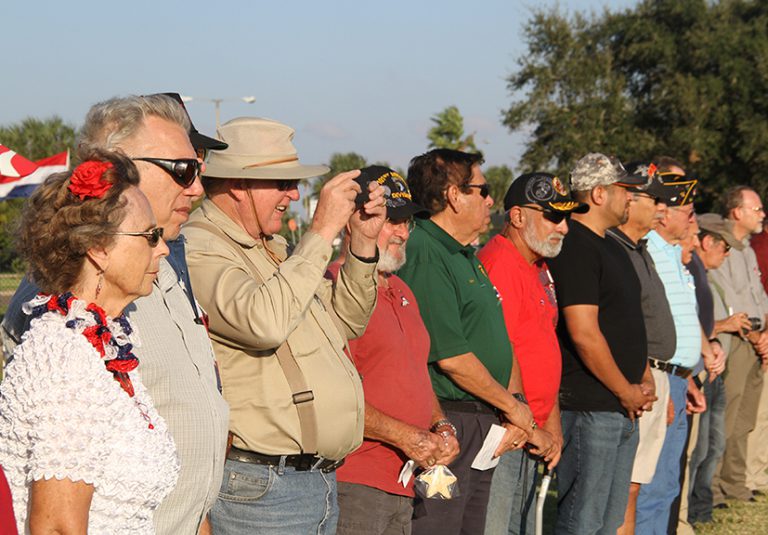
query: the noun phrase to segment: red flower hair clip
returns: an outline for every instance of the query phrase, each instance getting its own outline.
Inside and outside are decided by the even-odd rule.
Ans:
[[[112,187],[112,183],[103,180],[103,174],[114,166],[111,162],[91,161],[86,161],[77,166],[73,171],[68,188],[71,192],[82,200],[89,198],[102,198],[107,191]]]

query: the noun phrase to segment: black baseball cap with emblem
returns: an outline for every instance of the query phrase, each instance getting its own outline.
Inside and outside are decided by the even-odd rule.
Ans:
[[[625,186],[629,191],[636,192],[644,192],[654,197],[657,197],[658,188],[661,186],[658,170],[655,164],[642,161],[633,161],[626,164],[625,167],[628,176],[634,179],[635,184]]]
[[[586,213],[589,209],[589,205],[574,200],[566,184],[556,176],[548,173],[539,172],[520,175],[511,184],[504,198],[504,210],[507,211],[514,206],[520,206],[534,203],[548,211],[566,213]]]
[[[419,215],[429,215],[428,211],[412,201],[411,193],[404,178],[399,173],[385,166],[375,165],[361,169],[361,175],[354,180],[362,187],[362,192],[358,194],[355,201],[357,207],[362,206],[368,199],[368,184],[374,181],[384,188],[388,219],[404,219]]]
[[[693,203],[696,191],[697,179],[670,172],[661,172],[653,162],[634,161],[626,165],[629,176],[639,180],[644,180],[645,183],[627,187],[628,190],[635,192],[644,192],[656,199],[656,200],[669,206],[681,206]]]
[[[165,92],[161,93],[157,93],[171,98],[180,104],[187,116],[190,122],[190,128],[189,137],[194,149],[207,151],[210,150],[224,150],[228,148],[228,144],[220,140],[201,134],[194,126],[181,96],[179,93],[171,92]]]
[[[664,195],[661,200],[669,206],[685,206],[694,202],[698,180],[697,178],[672,172],[665,172],[661,171],[659,175]]]

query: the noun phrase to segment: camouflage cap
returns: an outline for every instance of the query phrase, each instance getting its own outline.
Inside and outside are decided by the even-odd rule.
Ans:
[[[605,186],[617,183],[624,185],[641,185],[643,181],[628,175],[624,167],[617,158],[599,153],[589,153],[580,159],[575,165],[570,175],[571,189],[575,191],[588,191],[600,185]]]

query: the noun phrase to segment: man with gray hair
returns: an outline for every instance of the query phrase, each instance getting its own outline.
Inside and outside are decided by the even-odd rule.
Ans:
[[[590,209],[584,214],[574,214],[560,254],[548,262],[555,284],[561,316],[557,331],[561,349],[563,370],[560,391],[564,445],[558,469],[559,495],[556,533],[580,535],[615,532],[622,523],[629,493],[630,477],[638,439],[635,419],[657,398],[641,384],[647,364],[647,344],[641,304],[641,287],[631,261],[622,245],[606,236],[606,230],[627,222],[630,197],[626,187],[645,183],[645,179],[628,175],[619,161],[598,153],[590,153],[577,162],[571,174],[571,186],[574,198],[589,205]]]
[[[211,524],[217,535],[252,533],[281,535],[334,534],[338,516],[335,470],[343,464],[345,456],[361,444],[365,417],[361,379],[346,351],[347,340],[362,335],[376,302],[377,238],[386,217],[384,190],[375,180],[363,189],[355,180],[360,171],[343,172],[324,183],[310,226],[290,254],[281,234],[282,219],[291,202],[299,199],[299,181],[329,172],[327,166],[302,164],[292,141],[295,130],[274,120],[241,116],[220,126],[218,136],[229,144],[228,150],[211,152],[203,182],[207,196],[183,230],[189,242],[188,261],[198,298],[210,315],[210,332],[222,375],[223,393],[231,408],[230,441],[219,497],[211,514]],[[324,278],[336,235],[349,224],[349,253],[335,283]]]
[[[725,192],[725,215],[733,236],[739,242],[720,267],[709,272],[710,279],[723,290],[727,303],[735,310],[746,312],[753,323],[752,328],[744,337],[739,333],[724,335],[731,341],[725,378],[726,406],[725,416],[726,446],[719,474],[713,479],[714,507],[726,507],[725,498],[754,502],[749,474],[765,472],[765,464],[758,470],[750,466],[768,439],[764,429],[762,433],[754,431],[759,413],[768,410],[768,395],[765,391],[764,366],[768,359],[768,332],[766,328],[766,315],[768,311],[768,296],[762,286],[756,256],[749,242],[751,235],[761,232],[765,213],[761,199],[753,189],[747,186],[736,186]]]
[[[589,209],[588,205],[573,200],[565,184],[556,176],[541,171],[522,175],[513,181],[504,198],[504,206],[507,221],[500,234],[491,239],[478,254],[494,286],[499,293],[510,342],[514,348],[523,382],[523,393],[539,425],[536,432],[543,437],[538,446],[530,444],[524,449],[511,451],[502,455],[493,476],[485,530],[486,535],[533,534],[535,517],[534,503],[539,460],[552,470],[557,464],[562,446],[562,431],[558,399],[561,371],[561,357],[555,329],[558,321],[557,301],[552,280],[546,262],[559,254],[568,229],[568,220],[573,213],[584,213]]]
[[[207,514],[216,498],[222,477],[226,441],[228,408],[219,391],[216,364],[201,311],[191,295],[191,288],[184,283],[185,265],[183,255],[174,257],[178,271],[164,257],[151,294],[136,301],[125,310],[141,337],[142,345],[134,350],[141,363],[141,375],[158,411],[166,421],[180,456],[181,470],[176,488],[160,505],[154,515],[155,529],[161,535],[208,533]],[[191,122],[184,109],[170,97],[163,95],[150,95],[143,97],[114,98],[94,105],[87,114],[79,145],[80,154],[95,147],[123,152],[135,161],[140,175],[139,188],[147,197],[157,221],[170,247],[178,241],[181,226],[188,218],[192,204],[203,192],[198,174],[203,166],[194,149],[221,148],[221,143],[204,136],[196,138],[196,148],[190,141]],[[28,320],[21,310],[21,305],[37,293],[37,288],[25,279],[14,296],[0,330],[6,351],[20,342],[21,336],[28,326]]]

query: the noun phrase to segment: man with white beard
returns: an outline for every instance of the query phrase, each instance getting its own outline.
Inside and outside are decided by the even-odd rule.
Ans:
[[[412,459],[423,468],[450,463],[459,452],[455,426],[445,418],[432,388],[427,368],[430,340],[414,296],[409,287],[393,273],[406,264],[405,247],[415,215],[426,211],[413,202],[407,184],[399,174],[383,166],[372,166],[362,170],[357,180],[364,192],[373,180],[384,188],[388,216],[378,238],[378,300],[364,335],[350,342],[352,358],[363,379],[365,405],[364,442],[360,448],[346,457],[344,465],[337,470],[339,517],[337,535],[409,533],[413,508],[413,478],[404,486],[397,480],[405,461]],[[344,255],[328,269],[335,277],[345,260]]]
[[[524,396],[520,399],[528,402],[539,428],[534,432],[544,437],[536,442],[539,446],[516,444],[516,449],[503,454],[493,476],[485,529],[485,535],[534,534],[534,500],[538,476],[537,463],[542,460],[550,470],[558,463],[563,442],[558,397],[561,374],[561,356],[556,334],[558,314],[554,285],[545,261],[558,255],[568,230],[568,219],[572,212],[583,213],[589,209],[588,205],[573,200],[567,187],[557,176],[537,171],[520,176],[513,182],[505,196],[506,223],[501,233],[490,240],[478,254],[500,297],[509,338],[521,371]]]

